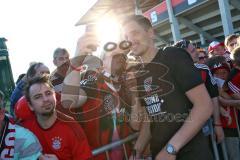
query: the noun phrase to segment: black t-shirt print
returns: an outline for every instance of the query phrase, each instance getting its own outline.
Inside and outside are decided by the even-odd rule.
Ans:
[[[151,65],[147,65],[144,69],[145,75],[139,79],[137,89],[139,91],[139,95],[142,105],[146,107],[146,110],[150,116],[159,115],[157,114],[162,114],[162,112],[161,107],[164,102],[164,100],[159,96],[163,96],[168,94],[174,90],[174,88],[173,84],[161,78],[163,77],[169,72],[169,68],[165,65],[160,63],[152,62]],[[152,76],[151,73],[156,73]]]
[[[159,51],[156,56],[151,63],[145,65],[144,72],[145,70],[145,74],[137,79],[138,81],[138,89],[142,105],[146,107],[146,109],[150,116],[153,116],[164,113],[187,113],[192,106],[189,101],[185,95],[185,92],[198,85],[202,83],[202,81],[198,70],[194,66],[192,61],[188,54],[187,54],[182,50],[178,51],[172,47],[168,47],[164,51]],[[182,107],[176,107],[180,105]]]

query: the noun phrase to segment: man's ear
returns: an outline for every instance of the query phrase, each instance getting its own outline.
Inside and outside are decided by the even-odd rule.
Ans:
[[[53,63],[56,67],[57,65],[57,63],[55,58],[54,57]]]
[[[53,95],[56,99],[56,93],[53,89],[54,93],[53,91]]]
[[[150,36],[152,40],[153,38],[154,40],[155,36],[153,28],[149,28],[147,32],[148,32],[149,38]]]
[[[31,111],[34,111],[33,107],[31,106],[30,102],[28,102],[28,106]]]

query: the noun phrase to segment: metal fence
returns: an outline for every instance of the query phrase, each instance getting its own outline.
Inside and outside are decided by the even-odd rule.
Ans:
[[[134,133],[125,138],[111,143],[103,146],[92,151],[93,156],[95,156],[97,155],[105,152],[107,159],[108,160],[110,160],[109,155],[109,150],[113,149],[114,148],[122,145],[124,152],[124,154],[125,160],[128,160],[128,157],[125,144],[126,143],[134,140],[137,139],[137,138],[139,134],[137,131],[136,133]],[[211,120],[209,124],[210,130],[210,137],[213,149],[213,153],[214,153],[215,160],[220,160],[219,153],[219,151],[217,145],[216,139],[214,135],[214,130]],[[220,143],[221,148],[223,157],[224,160],[228,160],[227,152],[225,143],[224,141]]]
[[[125,143],[132,141],[136,139],[137,139],[139,133],[135,132],[137,133],[134,133],[125,138],[111,143],[103,146],[92,151],[93,156],[96,156],[97,155],[105,152],[107,159],[108,160],[110,160],[109,155],[109,150],[113,149],[114,148],[122,145],[124,152],[124,154],[125,160],[128,160],[128,157],[126,148]]]

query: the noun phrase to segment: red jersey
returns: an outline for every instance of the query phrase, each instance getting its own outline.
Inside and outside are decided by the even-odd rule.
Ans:
[[[228,91],[227,91],[229,95],[238,94],[240,93],[240,71],[238,69],[234,68],[235,69],[232,69],[229,75],[229,77],[227,81],[228,89]],[[234,114],[234,108],[232,107],[224,107],[225,113],[226,113],[225,115],[221,115],[221,119],[223,124],[223,127],[228,128],[237,128],[237,123],[236,125],[237,120]],[[236,109],[236,114],[238,114],[238,112]]]
[[[87,77],[80,82],[81,88],[87,93],[88,99],[86,103],[78,109],[78,122],[80,122],[87,136],[90,145],[93,150],[107,144],[112,143],[114,138],[114,121],[116,126],[116,130],[120,139],[124,138],[132,133],[131,129],[128,123],[128,119],[131,110],[129,97],[130,96],[126,97],[128,92],[125,91],[123,85],[119,91],[115,91],[109,87],[102,77],[94,72],[90,72],[84,76]],[[99,160],[105,160],[106,158],[105,154],[101,154],[93,158]],[[119,107],[119,112],[116,113],[116,117],[113,116],[112,113],[113,110]],[[130,145],[126,145],[127,151],[130,155]],[[114,149],[109,153],[111,154]]]
[[[69,118],[62,114],[58,112],[58,117],[56,121],[51,127],[47,129],[43,129],[38,123],[36,119],[37,118],[30,119],[32,120],[27,120],[23,122],[23,126],[31,131],[36,135],[40,142],[43,148],[43,153],[46,154],[54,154],[61,160],[83,160],[88,159],[92,156],[90,148],[88,144],[87,139],[80,125],[74,121],[73,120],[70,122]]]
[[[227,81],[228,86],[229,90],[229,92],[227,93],[232,94],[240,93],[240,71],[238,69],[234,68],[235,69],[232,69],[230,73],[229,78]]]
[[[230,106],[223,106],[223,111],[222,111],[220,116],[221,122],[223,126],[223,128],[237,128],[237,123],[235,122],[237,122],[234,112],[234,108]]]

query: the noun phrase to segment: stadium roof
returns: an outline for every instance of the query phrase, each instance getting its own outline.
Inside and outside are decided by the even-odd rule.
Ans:
[[[179,29],[181,34],[181,38],[188,39],[200,44],[200,34],[203,36],[207,43],[211,41],[216,39],[222,41],[224,37],[223,25],[220,12],[218,0],[172,0],[175,15],[178,20],[179,24]],[[113,14],[123,16],[134,13],[137,5],[141,9],[143,14],[151,19],[153,13],[157,14],[157,21],[153,25],[156,31],[158,36],[156,40],[156,45],[160,46],[173,43],[173,38],[168,16],[168,14],[166,18],[166,8],[165,1],[159,0],[98,0],[84,16],[78,21],[76,25],[81,25],[89,23],[97,20],[107,14]],[[233,24],[234,33],[240,33],[240,0],[229,0],[229,8],[231,15],[231,19],[228,20]],[[197,4],[187,8],[186,3],[193,2]]]

